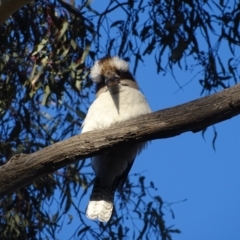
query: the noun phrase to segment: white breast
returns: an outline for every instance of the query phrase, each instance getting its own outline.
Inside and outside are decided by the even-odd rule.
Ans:
[[[112,95],[107,91],[99,95],[99,96],[92,104],[89,109],[83,125],[82,133],[93,130],[102,128],[106,128],[115,123],[123,121],[140,115],[150,113],[151,110],[143,94],[139,91],[135,89],[125,86],[121,86],[120,90],[117,94]]]

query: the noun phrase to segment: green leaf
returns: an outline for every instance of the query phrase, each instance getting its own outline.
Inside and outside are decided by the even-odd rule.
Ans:
[[[152,25],[148,25],[150,26],[145,26],[142,30],[140,34],[141,39],[143,42],[146,38],[150,36],[150,35],[149,31],[152,30]],[[153,38],[155,38],[154,36]]]
[[[49,85],[46,85],[43,97],[42,101],[42,105],[45,106],[47,105],[47,102],[51,92],[50,89]]]
[[[17,225],[20,225],[20,218],[18,214],[16,212],[14,215],[14,219]]]
[[[110,25],[110,28],[115,27],[115,26],[120,25],[120,26],[124,24],[124,21],[123,20],[119,20],[114,22]]]
[[[86,232],[90,229],[92,228],[89,226],[87,226],[83,228],[78,231],[77,236],[80,236],[81,234]]]
[[[75,109],[76,113],[80,119],[84,119],[86,115],[86,113],[85,113],[78,107],[76,107],[76,111]]]
[[[77,46],[76,42],[72,39],[71,38],[70,43],[74,50],[76,50]]]
[[[42,50],[46,45],[49,41],[49,40],[48,36],[44,36],[39,44],[34,47],[34,52],[33,50],[32,56],[34,56]]]
[[[16,138],[19,138],[19,135],[21,131],[21,122],[17,120],[16,122],[15,120],[15,125],[12,130],[10,134],[9,133],[9,137],[10,141],[12,141]]]
[[[58,212],[52,216],[52,222],[55,222],[53,223],[57,222],[59,214],[59,212]]]
[[[66,38],[66,36],[64,36],[65,33],[68,28],[69,24],[66,20],[64,22],[63,20],[62,27],[60,30],[60,32],[58,32],[57,39],[58,42],[62,37],[64,37]],[[63,39],[63,43],[65,40],[67,39]]]

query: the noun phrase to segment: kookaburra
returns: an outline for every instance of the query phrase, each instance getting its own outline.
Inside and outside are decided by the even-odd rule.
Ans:
[[[83,124],[82,132],[92,131],[92,130],[108,128],[111,125],[117,122],[121,122],[143,114],[146,114],[152,112],[144,96],[141,92],[137,83],[130,71],[128,63],[118,57],[106,57],[97,61],[96,61],[90,72],[91,79],[96,83],[96,99],[92,104],[89,109]],[[106,223],[111,217],[113,208],[114,194],[117,188],[121,188],[125,181],[136,156],[143,148],[145,144],[142,144],[132,144],[126,147],[120,147],[116,150],[111,151],[104,154],[93,157],[91,161],[91,164],[96,176],[91,196],[86,212],[86,214],[89,219],[98,220]]]

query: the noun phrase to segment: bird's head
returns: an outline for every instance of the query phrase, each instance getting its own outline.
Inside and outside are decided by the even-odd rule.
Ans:
[[[111,94],[113,94],[119,91],[121,86],[128,86],[133,88],[138,89],[138,85],[133,76],[129,70],[129,66],[127,62],[123,60],[116,56],[114,57],[105,57],[97,61],[96,61],[91,70],[90,76],[92,80],[96,83],[96,92],[97,96],[103,92],[105,92],[109,90]]]

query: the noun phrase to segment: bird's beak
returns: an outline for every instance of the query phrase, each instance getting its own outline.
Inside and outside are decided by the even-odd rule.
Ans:
[[[108,88],[110,88],[118,85],[120,81],[120,77],[118,75],[114,75],[108,78],[106,78],[105,83]]]

